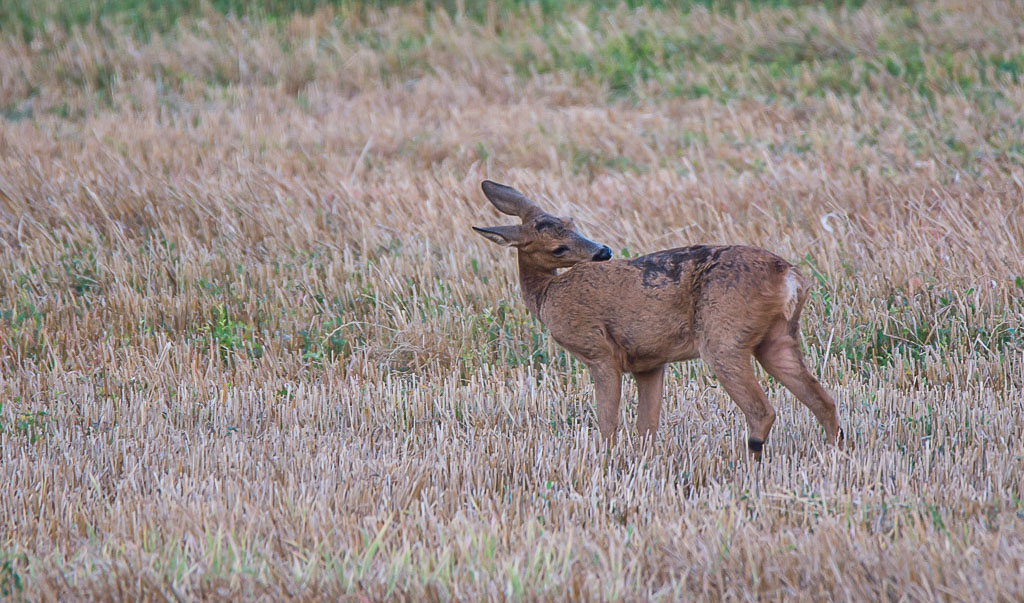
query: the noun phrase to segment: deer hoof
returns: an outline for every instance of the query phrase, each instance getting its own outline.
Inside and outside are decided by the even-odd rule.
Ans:
[[[756,438],[748,438],[747,445],[749,451],[754,461],[761,461],[764,444],[764,441]]]

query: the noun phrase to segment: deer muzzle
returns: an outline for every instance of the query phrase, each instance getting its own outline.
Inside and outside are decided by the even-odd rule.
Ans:
[[[609,247],[605,245],[592,257],[593,261],[605,261],[611,259],[612,253]]]

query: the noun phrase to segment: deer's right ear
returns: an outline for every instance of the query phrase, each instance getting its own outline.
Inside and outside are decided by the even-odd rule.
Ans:
[[[502,226],[483,228],[472,226],[474,230],[491,241],[503,246],[515,246],[521,242],[521,227],[516,225],[509,225],[507,226]]]
[[[481,183],[481,187],[488,200],[500,211],[508,215],[517,216],[524,219],[539,209],[536,205],[525,196],[514,188],[491,181],[486,180]]]

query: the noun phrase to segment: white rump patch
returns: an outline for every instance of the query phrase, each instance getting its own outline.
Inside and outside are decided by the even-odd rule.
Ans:
[[[792,270],[788,270],[784,278],[783,289],[783,310],[786,320],[790,320],[795,312],[799,296],[800,283],[797,277]]]

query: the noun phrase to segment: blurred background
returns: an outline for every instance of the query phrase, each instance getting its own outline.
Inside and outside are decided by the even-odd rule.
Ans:
[[[1020,422],[1024,358],[1024,5],[1019,1],[428,2],[1,0],[0,5],[0,484],[0,593],[36,598],[279,598],[331,596],[434,598],[707,598],[1020,599],[1024,588],[1024,424]],[[664,424],[654,448],[640,450],[632,439],[633,403],[623,403],[623,439],[611,455],[598,446],[589,376],[524,309],[512,254],[475,235],[469,226],[505,223],[478,188],[485,177],[514,186],[624,257],[690,244],[753,244],[797,263],[816,286],[803,315],[804,344],[811,369],[835,394],[853,451],[832,455],[810,413],[768,378],[763,380],[779,416],[761,468],[746,465],[741,415],[700,362],[673,366],[667,378]]]

